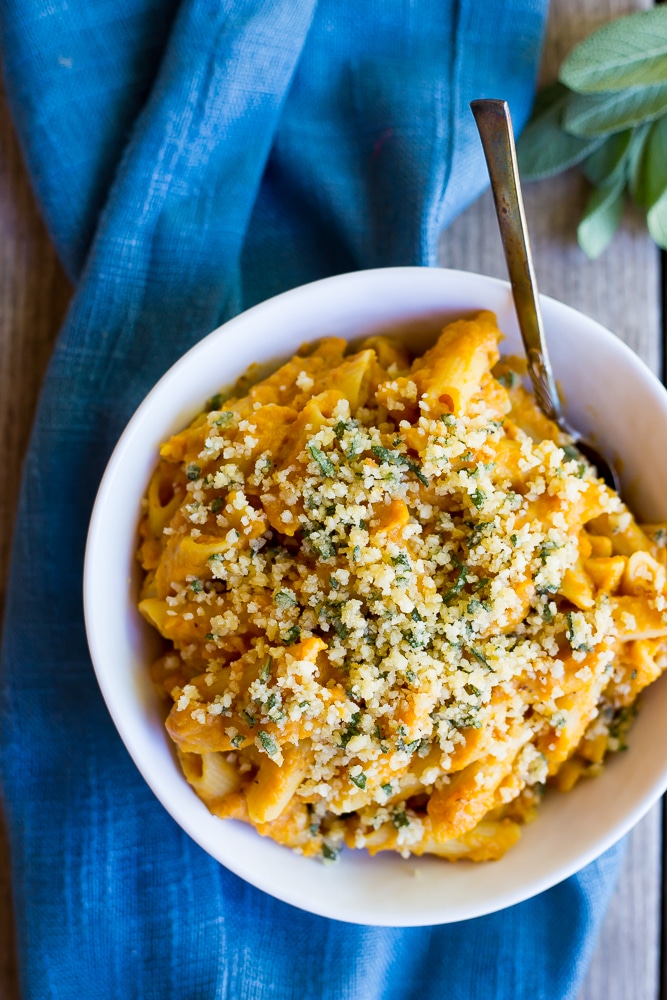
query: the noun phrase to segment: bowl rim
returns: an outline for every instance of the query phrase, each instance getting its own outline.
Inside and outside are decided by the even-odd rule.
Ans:
[[[358,914],[332,909],[325,900],[311,899],[305,903],[303,893],[296,887],[277,892],[237,858],[221,858],[204,842],[195,817],[184,816],[172,800],[167,784],[140,755],[133,725],[128,724],[109,679],[104,651],[100,646],[98,625],[98,598],[94,591],[99,574],[95,565],[104,532],[105,510],[115,482],[154,403],[176,383],[184,366],[206,352],[213,341],[225,337],[230,344],[236,334],[282,305],[285,301],[313,295],[323,286],[337,284],[343,288],[374,281],[373,275],[420,280],[416,275],[434,271],[452,281],[473,282],[505,292],[510,292],[509,282],[474,272],[445,268],[391,267],[344,273],[299,286],[255,305],[212,330],[177,359],[148,392],[129,420],[108,461],[94,502],[85,550],[83,585],[84,618],[91,657],[97,680],[108,710],[126,748],[142,776],[162,805],[182,829],[218,862],[249,883],[283,901],[311,913],[351,923],[381,926],[424,926],[459,921],[495,912],[537,895],[579,871],[614,845],[643,817],[667,788],[667,760],[660,778],[638,799],[634,807],[590,846],[556,869],[548,868],[542,876],[507,890],[502,897],[488,903],[460,907],[459,915],[443,915],[434,920],[432,914],[423,919],[416,913],[399,922],[390,914]],[[667,392],[655,375],[627,345],[599,323],[574,308],[548,296],[540,295],[543,308],[555,307],[566,318],[568,314],[586,322],[593,337],[608,345],[611,339],[629,365],[641,373],[641,377],[662,398],[667,422]]]

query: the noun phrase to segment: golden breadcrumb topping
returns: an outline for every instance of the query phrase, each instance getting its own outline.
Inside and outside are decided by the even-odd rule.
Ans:
[[[513,843],[548,777],[569,788],[582,773],[598,770],[606,751],[620,745],[636,695],[666,665],[665,530],[644,531],[563,434],[541,414],[522,384],[520,364],[499,363],[496,318],[483,313],[451,324],[425,355],[411,359],[403,346],[378,336],[350,354],[346,342],[332,337],[304,350],[268,378],[225,401],[216,397],[191,426],[165,443],[146,498],[140,555],[146,574],[139,609],[168,641],[169,649],[152,668],[155,682],[173,703],[166,723],[188,779],[214,813],[251,822],[261,832],[308,854],[334,858],[344,840],[349,846],[479,860],[498,857]]]

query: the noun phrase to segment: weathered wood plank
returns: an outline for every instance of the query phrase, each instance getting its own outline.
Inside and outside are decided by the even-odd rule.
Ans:
[[[661,891],[660,868],[660,849],[662,833],[661,805],[656,805],[628,837],[627,853],[616,891],[605,919],[589,969],[578,1000],[654,1000],[659,997],[659,977],[660,903]]]

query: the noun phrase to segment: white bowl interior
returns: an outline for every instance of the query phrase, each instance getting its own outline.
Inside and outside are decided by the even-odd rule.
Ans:
[[[641,818],[667,785],[667,682],[661,680],[646,693],[639,718],[630,735],[630,751],[616,756],[599,779],[579,784],[569,795],[548,794],[537,822],[525,828],[520,841],[500,862],[476,865],[463,862],[453,865],[430,858],[404,860],[386,853],[371,859],[363,852],[345,852],[336,867],[303,858],[261,837],[244,824],[214,818],[188,786],[176,763],[147,670],[155,640],[135,608],[137,569],[134,557],[140,503],[156,460],[159,443],[198,413],[209,396],[230,383],[253,362],[281,361],[303,343],[330,334],[353,340],[374,332],[411,331],[411,340],[432,340],[446,320],[485,308],[495,311],[505,336],[504,353],[522,353],[509,285],[475,274],[438,269],[394,268],[343,275],[296,289],[251,309],[210,334],[183,357],[152,390],[127,427],[108,465],[94,508],[87,547],[84,590],[87,630],[93,662],[109,711],[135,763],[162,804],[197,843],[237,875],[286,902],[327,917],[359,923],[398,926],[444,923],[477,916],[514,904],[564,879],[606,850]],[[571,424],[601,443],[621,464],[624,495],[641,520],[667,520],[667,465],[663,458],[667,432],[667,394],[658,381],[622,342],[591,320],[562,304],[544,297],[542,307],[555,372]]]

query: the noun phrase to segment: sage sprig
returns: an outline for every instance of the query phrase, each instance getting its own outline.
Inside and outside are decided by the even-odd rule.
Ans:
[[[582,250],[593,259],[607,247],[619,225],[627,195],[646,213],[649,232],[658,245],[667,250],[667,5],[627,15],[603,26],[573,49],[560,68],[559,80],[538,94],[532,116],[518,143],[520,172],[525,180],[537,180],[551,176],[579,164],[592,187],[577,233]]]

